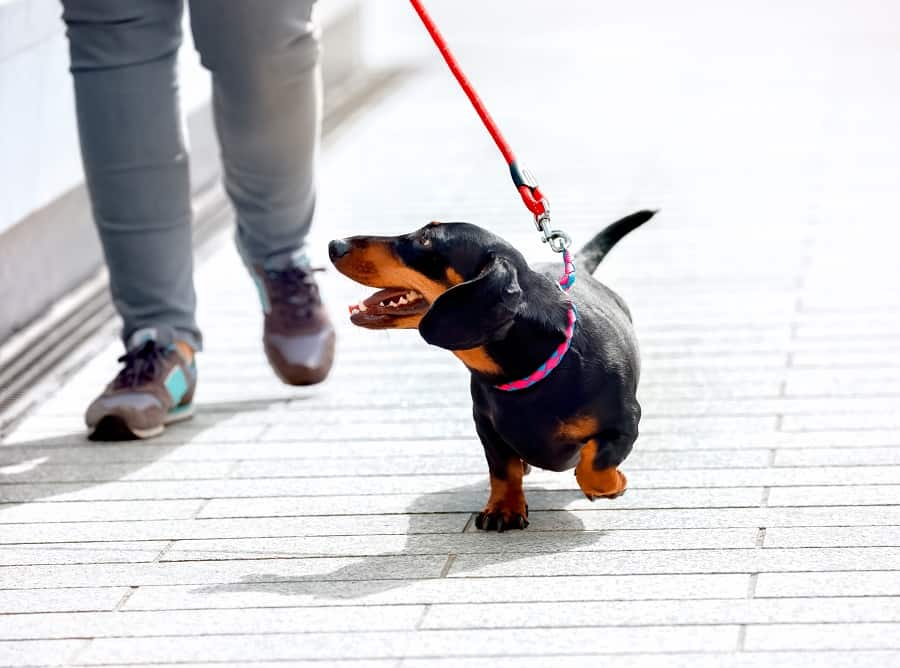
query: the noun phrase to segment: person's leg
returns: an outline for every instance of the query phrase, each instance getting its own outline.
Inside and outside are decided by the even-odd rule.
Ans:
[[[318,33],[311,20],[313,0],[190,0],[192,31],[202,62],[213,74],[213,108],[222,154],[226,189],[236,209],[238,248],[259,289],[265,315],[264,348],[274,371],[287,383],[301,385],[322,381],[330,370],[334,352],[334,333],[302,249],[313,217],[315,202],[314,168],[320,133],[321,101]]]
[[[127,350],[120,373],[89,406],[84,417],[93,438],[112,439],[154,436],[162,431],[165,424],[191,416],[196,373],[191,357],[202,341],[194,318],[195,297],[192,279],[191,214],[187,156],[181,130],[176,81],[176,53],[181,41],[182,0],[63,0],[84,169],[94,216],[106,258],[114,303],[124,322],[123,337]]]
[[[213,74],[213,107],[222,154],[226,188],[237,212],[237,241],[242,256],[248,265],[277,265],[301,251],[312,220],[315,203],[314,164],[319,141],[321,109],[318,33],[311,20],[313,0],[267,0],[262,6],[258,0],[190,0],[192,30],[201,61]]]
[[[77,118],[85,174],[97,228],[103,245],[114,303],[124,322],[123,337],[126,342],[138,329],[161,328],[174,330],[176,338],[199,350],[202,339],[195,320],[195,296],[192,278],[191,216],[188,159],[182,134],[176,83],[176,54],[181,41],[182,0],[63,0],[76,100]]]

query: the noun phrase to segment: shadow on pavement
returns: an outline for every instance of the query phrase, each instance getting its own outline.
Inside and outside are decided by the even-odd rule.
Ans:
[[[296,597],[308,596],[318,600],[355,599],[381,594],[397,588],[407,587],[423,580],[419,575],[404,576],[402,563],[398,573],[390,573],[385,568],[385,557],[406,557],[414,571],[416,559],[439,556],[448,558],[440,578],[471,570],[460,568],[459,555],[482,557],[473,560],[477,566],[515,561],[538,553],[584,551],[603,539],[604,531],[584,531],[584,524],[576,515],[560,508],[571,501],[584,498],[580,490],[571,490],[571,498],[561,497],[559,490],[552,490],[553,508],[539,502],[534,504],[531,527],[523,531],[512,530],[501,533],[474,530],[474,511],[482,507],[487,496],[487,481],[421,495],[405,509],[411,516],[404,547],[399,550],[355,558],[353,563],[330,572],[298,577],[287,577],[271,573],[258,573],[245,576],[238,582],[201,587],[193,590],[196,594],[241,593],[256,591]],[[458,533],[434,533],[434,526],[428,516],[436,513],[453,512],[462,507],[472,510],[464,532]],[[535,501],[551,491],[540,488],[529,488],[526,483],[526,494]],[[552,527],[536,517],[549,510],[553,511]],[[278,552],[280,558],[299,558],[312,556],[307,553],[293,555]],[[447,502],[447,511],[440,510],[441,504],[434,503],[436,496]],[[458,555],[454,552],[453,543],[463,548]]]
[[[145,468],[158,462],[180,448],[191,443],[205,432],[217,427],[230,418],[242,412],[265,409],[277,403],[284,403],[284,398],[198,405],[197,413],[193,419],[172,425],[159,437],[147,440],[109,441],[91,441],[85,431],[26,441],[0,444],[0,512],[16,505],[73,493],[96,486],[126,479]]]

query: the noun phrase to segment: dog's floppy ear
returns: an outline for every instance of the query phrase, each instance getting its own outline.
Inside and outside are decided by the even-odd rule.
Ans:
[[[430,344],[451,350],[469,349],[502,337],[511,326],[521,301],[522,290],[518,282],[516,269],[505,258],[493,257],[477,277],[469,281],[454,286],[437,298],[419,324],[420,335]]]

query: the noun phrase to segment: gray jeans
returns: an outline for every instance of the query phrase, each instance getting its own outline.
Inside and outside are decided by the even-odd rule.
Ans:
[[[198,350],[202,342],[195,316],[196,300],[192,276],[191,205],[188,164],[178,101],[176,57],[181,41],[182,0],[63,0],[76,98],[78,125],[86,180],[109,271],[113,300],[124,321],[123,339],[142,327],[169,327]],[[203,65],[212,72],[214,118],[220,146],[226,189],[237,212],[237,244],[246,264],[277,263],[300,252],[313,215],[315,200],[313,165],[319,137],[321,98],[318,35],[310,19],[313,0],[190,0],[191,30]]]

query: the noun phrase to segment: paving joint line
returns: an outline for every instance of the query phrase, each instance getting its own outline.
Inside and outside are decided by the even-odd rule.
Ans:
[[[191,520],[204,519],[199,517],[202,513],[208,506],[212,500],[212,498],[199,499],[199,503],[192,513],[187,519]],[[152,520],[146,520],[149,521],[154,521]]]
[[[170,539],[163,547],[151,563],[160,563],[163,558],[179,540],[174,539]]]
[[[117,603],[113,608],[112,612],[117,612],[121,610],[134,593],[138,590],[139,586],[130,586]]]
[[[448,575],[456,559],[456,553],[450,553],[447,558],[445,563],[440,573],[439,578],[443,579],[448,577]]]
[[[229,480],[252,479],[254,478],[234,478],[235,475],[243,464],[245,460],[241,459],[237,459],[232,462],[225,472],[224,475],[218,478],[210,478],[212,479]]]
[[[94,639],[92,638],[78,638],[82,640],[82,643],[71,652],[65,665],[73,665],[77,663],[77,659],[85,652],[92,643]],[[37,640],[46,640],[42,638]]]
[[[433,604],[427,602],[423,607],[422,612],[414,627],[416,631],[422,630],[422,626],[425,620],[430,612],[432,608]]]

